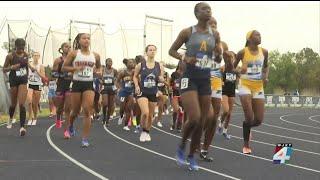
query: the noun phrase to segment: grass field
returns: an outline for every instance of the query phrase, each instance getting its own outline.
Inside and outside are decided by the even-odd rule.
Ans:
[[[39,118],[44,117],[48,117],[50,113],[49,109],[47,109],[43,108],[42,110],[41,108],[41,114],[40,112],[38,116]],[[8,118],[9,120],[9,115],[7,114],[2,114],[4,113],[0,114],[0,124],[7,122]],[[18,120],[19,120],[19,112],[18,110],[15,114],[14,118]],[[28,112],[27,114],[27,121],[28,119]]]

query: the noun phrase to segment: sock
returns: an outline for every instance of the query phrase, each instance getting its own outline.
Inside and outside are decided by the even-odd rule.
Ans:
[[[26,115],[26,110],[24,106],[22,105],[19,107],[20,111],[20,127],[24,127],[25,123]]]

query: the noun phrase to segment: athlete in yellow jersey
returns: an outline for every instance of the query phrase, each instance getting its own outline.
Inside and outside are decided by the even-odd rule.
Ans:
[[[261,37],[259,32],[255,30],[248,32],[246,38],[246,47],[238,52],[236,60],[233,66],[236,68],[240,60],[242,61],[241,74],[238,89],[240,98],[244,112],[245,116],[245,120],[243,123],[243,135],[244,141],[243,154],[251,154],[251,149],[249,146],[249,141],[250,131],[251,127],[259,126],[262,122],[264,117],[264,91],[263,86],[268,80],[268,51],[258,46],[261,42]]]

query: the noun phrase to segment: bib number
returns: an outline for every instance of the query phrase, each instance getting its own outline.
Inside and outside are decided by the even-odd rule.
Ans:
[[[236,75],[231,73],[226,73],[226,80],[229,81],[235,81],[236,79]]]
[[[189,79],[187,78],[182,78],[181,81],[181,89],[185,89],[188,88],[188,83]]]
[[[156,85],[155,81],[151,80],[146,80],[148,81],[144,81],[144,87],[147,88],[151,88],[156,86]]]
[[[83,71],[78,72],[78,76],[87,78],[91,77],[92,74],[93,76],[93,72],[92,68],[86,67],[83,69]]]
[[[20,68],[20,69],[16,71],[16,76],[20,77],[23,76],[27,75],[27,69],[25,68]]]
[[[248,67],[247,69],[247,73],[254,74],[260,74],[262,69],[261,65],[252,65],[252,67]]]
[[[112,84],[113,80],[112,82],[112,79],[105,79],[104,82],[106,84]]]

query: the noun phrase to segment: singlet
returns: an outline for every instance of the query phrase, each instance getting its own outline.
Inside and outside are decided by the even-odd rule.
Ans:
[[[133,92],[134,90],[133,76],[133,72],[129,73],[131,72],[128,72],[128,70],[124,70],[124,75],[122,79],[121,80],[121,86],[122,90],[126,91],[127,92]]]
[[[259,47],[258,51],[259,51],[257,55],[252,55],[247,46],[244,50],[244,53],[242,63],[247,63],[247,71],[245,74],[241,74],[241,79],[252,80],[262,80],[262,71],[264,60],[264,56],[263,51],[261,47]]]
[[[39,64],[37,64],[34,68],[37,70],[33,72],[32,73],[31,69],[29,69],[28,82],[31,85],[37,85],[41,86],[43,85],[42,80],[39,74],[37,73],[41,71],[40,70],[41,65]]]
[[[158,77],[159,77],[161,72],[160,65],[158,62],[155,62],[155,64],[154,68],[150,69],[147,67],[146,62],[142,62],[141,64],[141,68],[140,72],[141,78],[140,84],[141,88],[140,88],[142,93],[145,94],[149,94],[154,95],[156,94],[158,90],[157,85],[158,81]]]
[[[103,85],[106,87],[112,87],[114,84],[116,79],[115,75],[115,71],[112,67],[111,72],[107,72],[107,68],[104,68],[103,75]]]
[[[175,71],[175,72],[172,73],[171,76],[170,84],[172,88],[173,94],[174,95],[180,95],[180,84],[182,75]]]
[[[93,70],[95,63],[95,57],[93,53],[92,52],[88,55],[83,55],[79,49],[77,52],[77,54],[73,62],[73,66],[75,67],[80,66],[85,66],[85,67],[82,71],[78,71],[73,74],[73,81],[93,81]]]
[[[28,57],[26,53],[21,57],[17,56],[16,52],[15,52],[12,54],[13,58],[11,62],[11,66],[12,65],[20,64],[20,68],[16,70],[11,70],[9,74],[9,79],[14,81],[16,78],[20,78],[26,80],[27,82],[29,70],[28,65]]]
[[[196,65],[191,64],[187,64],[186,69],[185,75],[190,78],[197,79],[210,78],[210,71],[213,66],[214,68],[214,60],[213,62],[214,57],[213,50],[214,50],[216,41],[211,28],[209,26],[208,29],[208,33],[201,33],[196,30],[196,26],[192,26],[192,33],[187,42],[186,43],[186,49],[187,47],[186,55],[189,57],[196,57],[197,61]]]
[[[223,78],[224,86],[223,84],[222,89],[223,91],[234,92],[236,88],[236,83],[237,73],[234,71],[230,71],[232,72],[224,72],[223,74]]]

